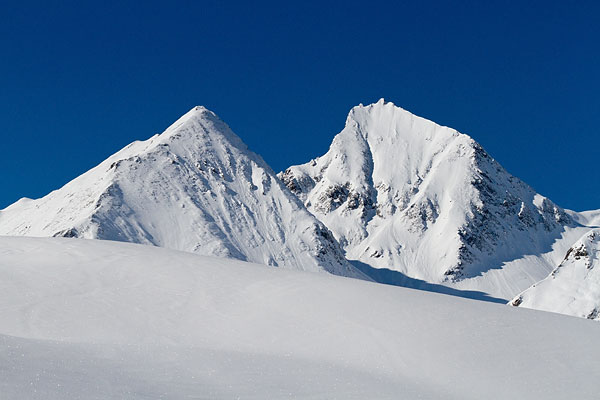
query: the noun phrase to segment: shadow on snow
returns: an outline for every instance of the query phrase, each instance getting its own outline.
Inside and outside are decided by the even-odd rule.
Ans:
[[[422,280],[409,277],[400,272],[382,268],[383,269],[374,268],[365,263],[355,260],[349,260],[352,264],[355,267],[375,281],[379,283],[438,293],[448,295],[495,303],[507,304],[508,300],[489,296],[486,292],[467,290],[462,290],[456,289],[439,284],[430,283]]]

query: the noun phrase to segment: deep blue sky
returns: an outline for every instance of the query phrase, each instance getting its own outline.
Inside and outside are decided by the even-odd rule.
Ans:
[[[134,2],[25,2],[4,3],[0,12],[0,134],[2,139],[0,209],[24,196],[39,197],[71,180],[133,140],[146,138],[161,131],[194,105],[205,105],[220,115],[253,150],[262,155],[276,171],[325,153],[334,135],[342,129],[348,110],[356,104],[373,102],[383,97],[419,115],[467,133],[482,144],[507,169],[562,206],[577,210],[600,208],[600,2],[498,2],[491,6],[485,2],[331,2]]]

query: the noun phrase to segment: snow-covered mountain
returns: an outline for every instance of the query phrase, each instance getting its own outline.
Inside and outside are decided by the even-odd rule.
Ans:
[[[584,218],[562,209],[517,178],[510,174],[470,137],[417,116],[382,99],[375,104],[357,106],[350,111],[344,128],[334,139],[328,153],[305,164],[291,167],[279,174],[280,178],[333,233],[346,251],[347,258],[372,267],[394,270],[416,279],[483,291],[508,299],[544,276],[552,269],[555,252],[572,243],[573,229],[581,236],[579,221]],[[518,262],[532,256],[538,258],[524,263]]]
[[[194,108],[161,134],[142,142],[133,143],[58,190],[38,200],[23,199],[0,212],[0,235],[65,236],[106,239],[142,243],[203,254],[313,271],[325,270],[340,275],[373,279],[380,282],[444,292],[469,297],[505,302],[545,277],[557,266],[575,241],[600,222],[600,211],[576,213],[559,207],[507,172],[470,137],[419,117],[382,100],[375,104],[355,107],[348,115],[345,128],[335,137],[328,153],[306,164],[288,168],[277,177],[261,157],[254,153],[213,113],[201,107]]]
[[[562,262],[548,277],[534,285],[513,299],[510,304],[516,306],[560,313],[596,320],[600,320],[600,229],[594,229],[587,233],[568,250],[565,258]]]
[[[212,112],[202,107],[195,107],[162,133],[142,142],[134,142],[89,171],[59,189],[38,200],[22,199],[0,212],[0,235],[57,236],[104,239],[147,244],[208,255],[233,258],[270,265],[306,270],[326,270],[332,273],[347,276],[362,276],[346,260],[340,247],[327,228],[306,210],[302,203],[282,184],[262,158],[251,151],[231,129]]]
[[[322,274],[312,274],[134,244],[107,241],[54,238],[0,237],[0,399],[5,400],[119,399],[420,399],[424,400],[519,399],[597,399],[600,370],[600,347],[594,345],[600,333],[600,324],[569,317]]]

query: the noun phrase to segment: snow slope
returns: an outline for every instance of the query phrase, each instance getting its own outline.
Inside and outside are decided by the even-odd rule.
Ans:
[[[159,248],[118,242],[54,238],[0,237],[0,391],[2,399],[137,399],[230,398],[451,399],[511,398],[528,399],[597,399],[598,383],[593,377],[600,375],[600,348],[594,345],[600,333],[600,325],[585,320],[327,275],[270,268],[234,260],[208,257]]]
[[[61,188],[38,200],[23,199],[0,212],[0,235],[59,236],[106,239],[148,244],[207,255],[233,258],[271,265],[310,270],[324,270],[345,276],[363,276],[346,261],[338,244],[327,229],[308,212],[297,198],[287,190],[260,156],[248,150],[245,144],[212,112],[202,107],[195,107],[162,133],[142,142],[134,142],[89,171]]]
[[[584,218],[562,209],[505,170],[470,137],[417,116],[382,99],[376,104],[355,106],[348,115],[344,129],[335,137],[327,153],[305,164],[291,167],[279,174],[280,178],[331,231],[345,249],[347,258],[356,261],[368,273],[370,268],[388,269],[418,280],[472,290],[480,290],[499,297],[509,299],[536,281],[547,275],[554,266],[553,262],[564,247],[563,239],[568,247],[585,229],[579,221]]]
[[[600,229],[595,229],[587,233],[569,249],[564,259],[556,269],[545,279],[535,284],[513,299],[510,305],[554,312],[592,319],[600,320]]]

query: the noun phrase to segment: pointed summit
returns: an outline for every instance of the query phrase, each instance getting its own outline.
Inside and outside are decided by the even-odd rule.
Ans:
[[[324,271],[347,276],[363,276],[347,263],[339,246],[327,228],[307,211],[303,205],[280,181],[261,157],[250,151],[238,136],[213,112],[199,106],[190,110],[162,133],[144,141],[132,143],[91,170],[41,199],[16,203],[0,212],[0,235],[59,236],[115,240],[154,245],[178,250],[304,270]]]
[[[223,121],[213,112],[202,106],[196,106],[182,116],[161,134],[156,137],[160,143],[173,143],[177,142],[184,143],[191,141],[191,145],[208,146],[214,142],[227,142],[231,145],[244,151],[248,149],[244,142],[230,129],[230,127]]]
[[[468,136],[415,115],[382,99],[375,104],[355,107],[349,113],[345,128],[334,138],[328,153],[305,164],[290,167],[278,176],[334,234],[346,251],[347,258],[373,267],[394,270],[413,278],[436,283],[470,285],[465,281],[476,282],[474,287],[503,298],[511,298],[515,292],[513,283],[505,282],[506,275],[484,282],[475,278],[485,274],[493,274],[506,263],[532,253],[538,254],[549,249],[565,228],[575,225],[568,214],[501,167],[481,146]],[[522,290],[533,282],[525,280],[515,285]],[[547,272],[544,267],[530,275],[539,276]],[[515,267],[511,274],[522,274],[521,267]]]

